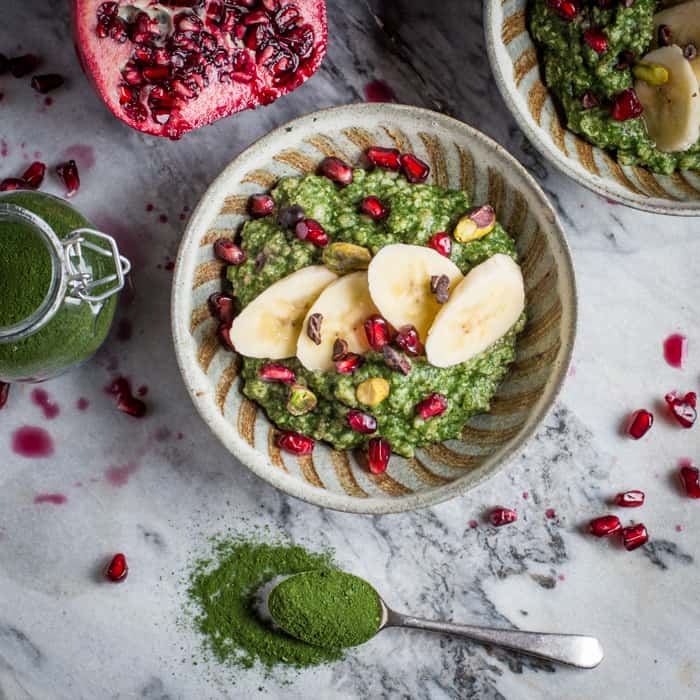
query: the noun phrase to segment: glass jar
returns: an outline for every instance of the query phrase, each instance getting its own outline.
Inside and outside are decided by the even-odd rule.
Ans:
[[[26,191],[0,193],[0,382],[34,382],[48,379],[90,358],[106,339],[115,313],[118,294],[130,269],[130,262],[121,255],[113,238],[90,227],[89,222],[67,202],[48,194]]]

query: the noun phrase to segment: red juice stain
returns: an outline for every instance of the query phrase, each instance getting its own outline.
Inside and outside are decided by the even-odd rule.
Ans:
[[[149,387],[145,385],[141,385],[137,390],[137,392],[138,396],[143,397],[147,395],[149,391]]]
[[[184,434],[181,432],[179,432],[176,434],[177,440],[181,440],[184,438]]]
[[[187,218],[185,213],[184,212],[179,215],[179,220],[183,221]]]
[[[0,409],[4,408],[9,398],[10,384],[4,382],[0,382]]]
[[[151,212],[154,211],[155,207],[152,203],[147,203],[145,208],[147,212]]]
[[[175,261],[169,261],[165,263],[164,268],[165,270],[170,271],[174,270],[175,265]]]
[[[470,529],[475,529],[478,527],[478,523],[477,521],[472,519],[468,522]]]
[[[165,426],[160,426],[155,432],[153,438],[158,442],[164,442],[170,439],[172,434],[169,428]]]
[[[525,500],[528,500],[529,498],[529,493],[528,491],[524,491],[522,494],[522,498]]]
[[[545,512],[545,516],[549,519],[555,519],[557,516],[555,509],[551,508],[548,508]]]
[[[191,208],[187,205],[184,205],[183,208],[183,212],[188,212],[190,209]]]
[[[118,324],[117,328],[116,335],[117,340],[121,342],[125,342],[130,340],[132,336],[133,330],[132,322],[128,319],[121,319]]]
[[[3,157],[7,157],[9,153],[9,150],[8,145],[5,139],[1,139],[0,142],[0,155]]]
[[[168,222],[168,218],[166,214],[160,214],[158,218],[159,222],[164,224]]]
[[[83,411],[87,410],[90,404],[89,400],[88,399],[84,397],[80,397],[76,402],[76,406],[78,410]]]
[[[678,460],[678,464],[679,468],[688,467],[692,467],[694,466],[692,458],[684,457]]]
[[[49,107],[54,104],[53,103],[54,101],[52,97],[48,96],[44,99],[44,102],[45,106]]]
[[[45,458],[54,454],[54,446],[52,438],[46,430],[38,427],[28,426],[24,426],[14,432],[12,440],[12,448],[15,453],[26,458]]]
[[[128,464],[121,466],[113,466],[107,469],[105,473],[105,476],[110,484],[115,487],[121,487],[127,484],[130,478],[140,467],[134,462],[129,462]]]
[[[383,80],[375,80],[365,85],[364,90],[366,101],[371,102],[396,102],[396,96],[392,88]]]
[[[679,524],[678,523],[675,527],[676,532],[680,532],[679,533],[683,531],[683,525]]]
[[[93,147],[85,144],[73,144],[64,150],[62,154],[62,159],[67,160],[74,160],[78,162],[81,172],[82,172],[91,168],[95,165],[96,159]]]
[[[34,504],[40,504],[49,503],[55,505],[61,505],[66,503],[68,499],[64,494],[58,493],[46,493],[36,495],[34,499]]]
[[[558,580],[563,582],[564,581],[566,580],[566,576],[563,574],[559,574],[558,576]]]
[[[50,400],[50,396],[44,389],[37,388],[32,391],[31,396],[32,402],[36,405],[42,408],[45,418],[51,420],[58,416],[60,412],[60,407],[55,403]]]
[[[667,363],[671,366],[675,368],[681,369],[686,358],[688,344],[687,337],[681,334],[672,334],[666,338],[663,344],[664,357]]]

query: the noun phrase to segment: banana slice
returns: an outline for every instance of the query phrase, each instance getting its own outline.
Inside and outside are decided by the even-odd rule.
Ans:
[[[431,289],[431,277],[445,275],[450,279],[450,291],[464,278],[455,264],[431,248],[422,246],[403,244],[393,244],[382,248],[375,256],[368,267],[369,290],[373,301],[384,318],[397,328],[409,324],[414,325],[422,340],[425,340],[429,328],[441,307]]]
[[[230,334],[231,339],[237,351],[246,357],[278,359],[293,357],[296,352],[297,342],[305,315],[324,288],[336,280],[337,276],[324,266],[309,266],[299,270],[273,284],[247,305],[233,323]]]
[[[496,254],[471,270],[453,292],[449,300],[438,314],[429,332],[426,344],[426,353],[429,364],[439,367],[448,367],[467,361],[485,350],[493,343],[507,333],[516,322],[524,309],[525,297],[523,278],[520,268],[508,255]]]
[[[655,14],[653,19],[655,32],[655,36],[658,36],[658,28],[662,25],[669,27],[671,43],[683,48],[689,44],[693,44],[696,48],[700,49],[700,0],[686,0]],[[692,60],[690,64],[696,76],[700,81],[700,57]]]
[[[653,86],[640,79],[635,82],[635,89],[644,109],[642,115],[649,135],[659,150],[666,152],[684,151],[696,143],[700,135],[700,91],[697,77],[679,46],[665,46],[649,53],[642,59],[646,63],[661,65],[669,71],[669,81],[662,85]]]
[[[334,342],[339,338],[347,342],[349,351],[362,354],[368,351],[369,347],[364,329],[365,319],[378,312],[370,296],[366,271],[358,271],[341,277],[327,287],[308,310],[296,348],[297,357],[303,366],[310,370],[330,371],[335,366],[332,359]],[[314,314],[321,314],[320,331],[320,344],[316,344],[309,336],[307,331],[309,320]]]

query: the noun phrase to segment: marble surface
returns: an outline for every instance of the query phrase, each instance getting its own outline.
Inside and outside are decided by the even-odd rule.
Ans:
[[[2,176],[18,175],[36,150],[53,165],[70,154],[77,156],[84,184],[74,203],[117,238],[135,264],[133,300],[121,306],[120,319],[133,329],[130,341],[114,335],[92,363],[45,386],[61,413],[50,421],[30,399],[30,387],[14,387],[0,421],[0,698],[345,698],[691,698],[699,695],[697,594],[700,505],[681,496],[673,478],[679,458],[698,455],[698,429],[683,431],[661,417],[645,440],[636,443],[619,435],[623,416],[641,406],[655,407],[668,389],[698,390],[700,370],[700,315],[697,309],[700,250],[697,220],[664,218],[613,206],[554,172],[533,151],[506,112],[489,74],[481,31],[480,2],[448,0],[436,8],[416,0],[329,0],[331,47],[321,72],[298,92],[263,110],[231,118],[172,143],[134,133],[110,116],[89,88],[75,60],[63,0],[27,0],[6,5],[0,32],[0,50],[11,54],[23,48],[43,55],[46,68],[67,76],[68,84],[47,108],[24,80],[0,78],[0,137],[3,141]],[[400,101],[437,109],[471,123],[507,146],[536,175],[561,213],[573,249],[581,298],[579,337],[572,368],[558,404],[524,452],[509,468],[470,494],[429,510],[396,516],[362,517],[325,511],[283,496],[247,472],[211,436],[198,418],[179,379],[169,333],[170,270],[182,229],[182,206],[192,206],[221,168],[253,140],[288,119],[320,107],[362,100],[365,84],[385,79]],[[183,575],[211,535],[247,522],[271,527],[311,546],[333,546],[346,568],[372,581],[398,609],[477,623],[599,635],[607,657],[596,671],[575,671],[458,640],[389,630],[336,665],[305,672],[288,682],[194,663],[201,641],[182,619]],[[633,553],[581,533],[587,519],[610,510],[605,501],[627,487],[646,490],[647,506],[621,515],[646,522],[652,543]],[[148,388],[149,417],[139,422],[117,412],[103,389],[114,366]],[[26,423],[46,428],[56,443],[53,458],[29,461],[10,450],[12,432]],[[689,336],[690,354],[683,372],[666,366],[660,349],[665,335],[680,330]],[[100,582],[99,569],[112,551],[126,551],[132,568],[128,581],[117,587]],[[518,508],[519,522],[497,531],[484,524],[482,515],[496,503]],[[39,494],[64,494],[66,503],[33,503]],[[80,396],[91,402],[86,412],[75,408]],[[46,190],[61,193],[53,179]]]

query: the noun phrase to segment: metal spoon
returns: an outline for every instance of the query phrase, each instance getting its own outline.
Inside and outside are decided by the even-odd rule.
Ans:
[[[602,646],[597,638],[591,636],[537,632],[458,624],[447,622],[427,620],[406,615],[389,608],[381,596],[377,593],[381,608],[381,620],[377,632],[389,627],[400,627],[411,628],[463,637],[479,643],[497,646],[547,660],[585,669],[595,668],[603,660],[604,654]],[[272,590],[289,576],[278,576],[260,588],[256,598],[257,608],[262,619],[276,626],[267,606],[267,599]]]

